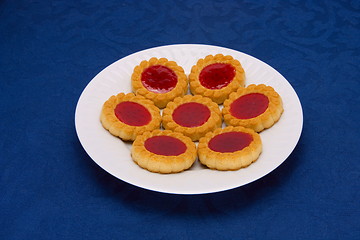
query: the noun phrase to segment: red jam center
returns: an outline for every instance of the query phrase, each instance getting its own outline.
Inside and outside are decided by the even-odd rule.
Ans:
[[[236,73],[235,69],[232,65],[223,63],[215,63],[205,67],[201,72],[199,76],[199,80],[201,84],[205,87],[209,89],[220,89],[227,86],[233,79]]]
[[[155,93],[165,93],[171,91],[176,86],[177,82],[177,76],[173,70],[165,66],[159,65],[155,65],[149,67],[144,70],[141,76],[141,80],[144,87],[148,90]]]
[[[183,142],[176,138],[169,136],[155,136],[146,140],[144,145],[147,150],[158,155],[171,156],[177,156],[185,152],[187,147],[186,146]]]
[[[226,153],[233,152],[241,150],[246,147],[249,146],[253,139],[251,135],[247,133],[241,132],[226,132],[228,133],[223,133],[216,136],[211,139],[208,144],[209,148],[214,151],[222,153]]]
[[[190,103],[185,103],[177,107],[174,111],[172,115],[173,120],[178,124],[185,127],[195,127],[203,125],[209,118],[211,113],[208,107],[202,104],[194,102],[188,102]]]
[[[235,117],[239,119],[248,119],[256,117],[265,112],[268,107],[269,103],[269,101],[268,97],[263,94],[257,93],[249,93],[251,94],[244,95],[235,100],[230,106],[230,113]]]
[[[142,126],[148,124],[151,120],[151,115],[149,111],[143,106],[135,102],[125,101],[127,102],[122,102],[117,105],[114,110],[116,117],[122,122],[128,125],[133,126]]]

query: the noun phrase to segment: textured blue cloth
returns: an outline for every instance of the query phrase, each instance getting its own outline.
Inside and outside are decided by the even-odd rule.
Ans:
[[[0,6],[0,239],[247,239],[360,239],[360,155],[359,108],[360,72],[360,1],[121,1],[109,0],[49,1],[1,0]],[[164,194],[136,188],[113,177],[95,164],[82,148],[75,131],[74,116],[77,101],[86,84],[101,70],[118,59],[143,49],[177,43],[200,43],[228,47],[254,56],[274,67],[290,82],[299,95],[304,110],[304,128],[298,145],[284,164],[262,179],[237,189],[213,194],[190,196]]]

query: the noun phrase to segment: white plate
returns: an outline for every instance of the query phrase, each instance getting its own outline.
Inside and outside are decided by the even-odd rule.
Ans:
[[[75,115],[76,130],[80,141],[87,154],[101,167],[106,171],[119,179],[136,186],[154,191],[178,194],[199,194],[217,192],[238,187],[259,179],[272,171],[285,161],[297,144],[302,130],[303,118],[301,104],[295,91],[284,77],[267,64],[251,56],[231,49],[215,46],[192,44],[183,44],[158,47],[149,49],[132,54],[119,60],[107,67],[91,80],[82,93],[78,102]],[[162,174],[152,173],[141,168],[132,161],[130,154],[131,145],[113,136],[103,128],[99,120],[102,105],[111,95],[115,95],[120,92],[131,93],[131,85],[130,78],[134,67],[143,60],[147,60],[153,57],[165,57],[176,62],[183,67],[187,75],[198,59],[210,54],[218,54],[231,55],[240,61],[246,73],[246,85],[263,83],[271,86],[281,95],[284,105],[284,112],[280,120],[271,128],[260,133],[263,143],[263,151],[257,161],[248,167],[237,171],[219,171],[207,169],[197,161],[189,170],[175,174]]]

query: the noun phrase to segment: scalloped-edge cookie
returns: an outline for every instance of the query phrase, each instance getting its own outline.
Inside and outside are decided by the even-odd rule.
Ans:
[[[245,73],[240,62],[229,55],[224,56],[223,54],[216,54],[215,56],[209,55],[202,59],[199,59],[196,64],[192,67],[191,72],[189,76],[190,88],[192,94],[197,95],[201,95],[207,97],[211,99],[218,104],[222,104],[224,100],[228,98],[229,94],[237,90],[240,86],[244,86],[245,82]]]
[[[237,170],[248,166],[252,163],[257,160],[262,151],[262,142],[259,134],[252,129],[241,127],[234,127],[230,126],[222,129],[219,128],[205,135],[205,137],[201,138],[197,149],[198,153],[199,161],[211,169],[222,170]]]
[[[108,130],[113,135],[119,137],[124,140],[127,141],[135,140],[136,136],[140,135],[146,131],[150,131],[160,128],[161,120],[160,109],[155,106],[153,102],[141,96],[136,96],[132,93],[124,94],[125,93],[120,93],[115,96],[111,96],[103,105],[100,117],[100,120],[104,128]]]
[[[183,97],[178,97],[174,99],[174,101],[168,103],[166,108],[163,111],[162,125],[166,129],[181,133],[189,137],[194,141],[198,140],[202,137],[208,132],[220,127],[221,127],[222,121],[221,112],[218,105],[209,98],[198,95],[193,96],[191,95],[187,95]]]
[[[165,107],[167,103],[175,99],[176,97],[183,96],[187,93],[188,89],[188,80],[186,75],[182,67],[178,65],[175,61],[170,61],[165,58],[157,58],[153,57],[148,60],[144,60],[138,65],[134,69],[131,78],[132,84],[132,88],[133,92],[137,95],[141,95],[153,101],[157,107],[161,108]]]
[[[257,132],[259,132],[274,125],[280,118],[284,110],[282,100],[280,96],[271,86],[267,86],[263,84],[256,85],[252,84],[245,88],[240,88],[234,93],[230,94],[229,98],[224,102],[224,106],[222,112],[224,117],[224,121],[227,125],[236,126],[242,126],[253,129]]]
[[[180,133],[173,132],[169,130],[155,130],[151,132],[147,132],[137,137],[133,143],[131,151],[131,155],[133,159],[139,166],[152,172],[161,173],[177,173],[190,168],[197,158],[196,146],[194,142],[189,138]]]

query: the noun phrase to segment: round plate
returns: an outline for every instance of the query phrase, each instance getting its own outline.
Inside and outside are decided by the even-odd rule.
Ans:
[[[303,117],[301,105],[296,93],[287,80],[269,65],[251,56],[231,49],[215,46],[192,44],[184,44],[180,45],[171,45],[158,47],[145,50],[132,54],[119,60],[107,67],[92,79],[81,94],[76,108],[75,119],[76,130],[80,141],[87,154],[101,167],[106,171],[121,180],[139,187],[160,192],[179,194],[201,194],[222,191],[238,187],[259,179],[272,171],[285,161],[295,147],[300,137],[303,123]],[[143,60],[147,60],[153,57],[163,57],[177,62],[188,75],[192,67],[200,59],[210,54],[214,55],[218,53],[232,56],[240,61],[246,73],[246,85],[253,84],[264,84],[272,86],[281,96],[284,104],[284,112],[278,123],[272,127],[260,133],[263,144],[263,151],[257,161],[248,167],[235,171],[219,171],[207,169],[197,161],[189,170],[174,174],[159,174],[150,172],[139,167],[132,159],[130,154],[131,144],[125,143],[120,139],[113,136],[106,130],[102,126],[99,119],[103,103],[111,96],[122,92],[127,93],[131,92],[131,75],[134,68]]]

